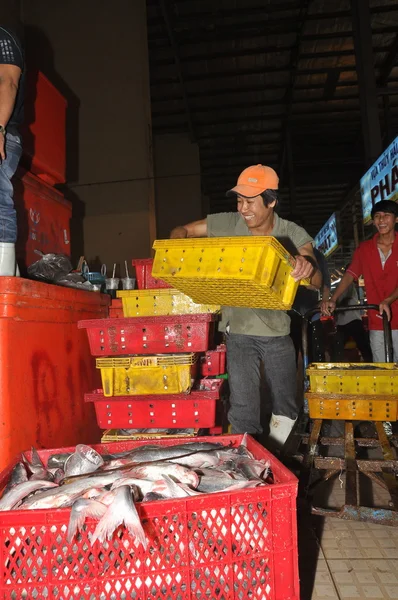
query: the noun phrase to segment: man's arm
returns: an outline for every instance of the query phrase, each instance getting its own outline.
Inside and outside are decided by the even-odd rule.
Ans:
[[[336,307],[336,303],[338,299],[349,287],[354,281],[354,277],[347,271],[343,276],[338,286],[330,299],[331,300],[323,300],[321,307],[322,314],[330,316]]]
[[[18,66],[7,64],[0,64],[0,123],[5,129],[7,125],[14,108],[17,93],[21,70]],[[5,135],[0,133],[0,158],[5,161]]]
[[[294,257],[295,259],[295,265],[293,270],[290,275],[297,281],[301,279],[310,278],[311,286],[317,289],[320,289],[322,282],[322,276],[318,267],[311,242],[309,242],[298,248],[299,255]]]
[[[390,307],[392,303],[396,301],[398,298],[398,287],[397,287],[392,294],[388,297],[382,302],[381,302],[379,306],[380,314],[381,316],[383,313],[383,311],[386,312],[389,322],[391,319],[391,311]]]
[[[192,222],[183,226],[180,226],[173,229],[170,234],[170,239],[193,238],[207,237],[207,219],[203,219],[198,221]]]

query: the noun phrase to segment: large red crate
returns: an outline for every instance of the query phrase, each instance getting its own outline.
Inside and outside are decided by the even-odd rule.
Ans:
[[[72,214],[72,206],[59,191],[47,184],[31,173],[19,168],[13,180],[14,188],[14,200],[17,213],[18,235],[16,246],[17,260],[22,273],[26,271],[27,267],[41,258],[35,251],[40,251],[44,253],[60,253],[70,256],[71,252],[70,233],[70,221]]]
[[[208,377],[225,374],[226,368],[226,348],[225,344],[220,344],[215,350],[211,350],[207,351],[205,355],[200,358],[200,372],[203,377],[209,376]]]
[[[296,510],[297,478],[266,450],[249,436],[246,444],[255,457],[270,461],[274,484],[226,493],[222,492],[181,499],[143,503],[137,506],[148,540],[148,547],[145,552],[123,528],[108,543],[91,545],[89,537],[97,524],[90,519],[70,546],[65,540],[71,509],[0,512],[0,540],[1,556],[0,597],[7,599],[58,598],[64,600],[112,600],[121,598],[143,600],[299,600],[299,588]],[[125,442],[94,446],[95,450],[106,453],[122,451],[149,443],[169,446],[193,440],[189,438],[167,440],[163,439],[146,442]],[[217,438],[224,445],[238,445],[242,439],[241,434]],[[66,448],[39,452],[44,459],[55,453],[74,450]],[[4,487],[11,468],[0,475],[0,486]],[[196,439],[215,442],[214,437]]]
[[[153,354],[191,352],[203,352],[208,350],[210,343],[214,336],[214,328],[215,322],[219,316],[215,314],[195,314],[191,315],[183,315],[123,318],[80,321],[77,327],[87,329],[92,356],[118,356],[136,354]]]
[[[132,428],[136,429],[157,428],[207,428],[214,427],[216,422],[216,404],[220,397],[220,392],[223,380],[207,379],[197,383],[197,389],[192,389],[190,394],[157,395],[130,397],[105,397],[101,389],[91,393],[85,394],[85,402],[94,402],[98,426],[102,429],[117,429]]]
[[[173,287],[167,283],[159,279],[152,277],[152,273],[153,259],[149,258],[147,259],[133,259],[131,264],[135,267],[136,273],[136,278],[138,289],[150,289],[169,288]]]
[[[47,78],[39,71],[28,67],[27,72],[25,107],[25,119],[22,129],[24,160],[30,170],[51,185],[65,183],[66,169],[66,122],[67,102],[65,98]]]
[[[91,356],[86,334],[77,328],[77,321],[84,319],[103,318],[107,313],[109,297],[101,294],[53,285],[20,278],[2,276],[0,280],[0,413],[0,469],[4,468],[17,452],[28,446],[50,448],[57,444],[64,445],[76,444],[83,439],[88,443],[100,440],[100,432],[96,423],[93,407],[83,402],[84,393],[100,386],[99,374]]]

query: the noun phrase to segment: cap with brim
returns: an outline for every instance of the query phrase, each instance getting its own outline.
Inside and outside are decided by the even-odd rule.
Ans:
[[[231,189],[227,191],[226,196],[240,195],[247,198],[252,198],[256,197],[265,191],[265,189],[256,189],[251,186],[242,184],[243,185],[238,185]]]
[[[269,189],[277,190],[279,185],[279,179],[275,171],[270,167],[259,164],[245,168],[239,176],[236,186],[229,190],[226,195],[229,196],[236,195],[240,195],[247,198],[254,198]]]

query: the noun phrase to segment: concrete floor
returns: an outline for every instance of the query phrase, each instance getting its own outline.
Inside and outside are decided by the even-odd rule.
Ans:
[[[337,600],[370,599],[398,599],[398,527],[342,520],[328,517],[324,518],[302,514],[299,523],[299,554],[301,589],[301,600],[316,600],[333,599]],[[328,495],[328,499],[324,506],[340,506],[344,504],[344,478],[334,480]],[[387,506],[388,494],[378,487],[372,490],[374,504]]]

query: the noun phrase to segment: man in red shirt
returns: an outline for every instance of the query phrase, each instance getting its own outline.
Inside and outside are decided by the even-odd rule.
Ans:
[[[372,239],[362,242],[356,250],[351,263],[338,286],[329,301],[323,303],[322,312],[329,316],[334,310],[338,299],[354,280],[363,275],[368,303],[379,305],[379,314],[375,311],[369,311],[369,327],[371,348],[374,362],[385,362],[383,327],[382,315],[384,310],[391,323],[394,360],[398,362],[398,236],[394,228],[398,220],[398,204],[389,200],[383,200],[374,205],[371,213],[374,224],[378,232]]]

